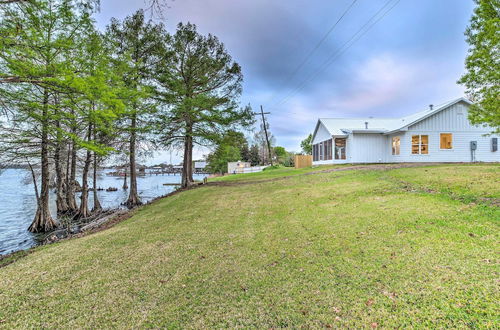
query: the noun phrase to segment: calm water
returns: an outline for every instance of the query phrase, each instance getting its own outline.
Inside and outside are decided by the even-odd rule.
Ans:
[[[27,231],[36,211],[36,204],[33,185],[25,180],[30,174],[28,170],[20,169],[7,169],[0,173],[0,255],[32,247],[37,243],[36,236]],[[181,179],[179,175],[149,175],[142,177],[138,177],[138,190],[142,201],[147,202],[159,196],[164,195],[174,190],[175,186],[164,186],[163,183],[179,183]],[[122,190],[123,178],[105,175],[103,170],[98,179],[98,186],[103,188],[114,187],[120,188],[115,192],[98,191],[99,199],[103,208],[116,208],[128,198],[128,190]],[[56,216],[55,194],[51,194],[51,204],[52,216]],[[89,192],[89,207],[92,208],[93,198],[93,193]],[[204,175],[195,175],[194,180],[202,180]],[[79,202],[79,194],[77,194],[77,202]]]

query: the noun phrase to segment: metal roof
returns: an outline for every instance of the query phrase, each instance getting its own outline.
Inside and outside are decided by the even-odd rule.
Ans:
[[[370,117],[366,118],[320,118],[317,124],[313,135],[316,135],[316,132],[320,123],[322,123],[332,136],[345,135],[351,133],[363,133],[386,134],[406,129],[407,127],[417,123],[459,102],[464,102],[470,105],[472,102],[464,98],[460,98],[437,106],[432,109],[427,109],[404,117],[393,119],[387,118],[383,119]],[[369,124],[367,129],[365,123]]]

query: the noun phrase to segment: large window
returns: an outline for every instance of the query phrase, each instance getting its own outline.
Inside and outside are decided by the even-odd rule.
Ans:
[[[392,155],[400,155],[400,147],[401,141],[399,136],[392,138]]]
[[[429,138],[428,140],[428,135],[413,135],[412,138],[412,154],[428,154],[429,150],[428,147]]]
[[[346,139],[344,138],[336,138],[335,141],[335,159],[346,159]]]
[[[452,134],[450,133],[441,133],[440,136],[440,149],[452,149]]]

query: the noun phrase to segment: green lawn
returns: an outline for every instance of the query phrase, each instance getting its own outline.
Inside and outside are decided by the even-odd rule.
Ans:
[[[280,327],[424,327],[439,328],[450,327],[499,328],[499,273],[500,165],[445,165],[391,170],[352,170],[306,175],[299,175],[311,170],[278,170],[249,175],[223,178],[234,185],[206,186],[180,193],[138,210],[133,217],[107,230],[81,238],[43,247],[0,270],[0,327],[71,328],[125,327],[129,328]],[[257,181],[289,176],[286,180]]]
[[[264,170],[263,172],[259,172],[243,174],[229,175],[218,177],[211,179],[212,182],[238,181],[246,181],[267,180],[276,178],[292,176],[304,174],[314,172],[328,170],[336,168],[340,168],[350,166],[346,164],[342,164],[340,165],[331,165],[308,167],[300,169],[296,169],[289,167],[281,167],[276,169],[268,170]]]

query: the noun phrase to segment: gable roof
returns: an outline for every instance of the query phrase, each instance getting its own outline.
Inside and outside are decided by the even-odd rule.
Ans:
[[[473,103],[465,98],[460,98],[430,109],[424,110],[404,117],[393,119],[387,118],[385,119],[377,118],[320,118],[318,121],[314,131],[313,140],[321,123],[329,132],[333,136],[342,136],[351,133],[377,133],[388,134],[402,130],[423,120],[459,102],[464,102],[470,105]],[[366,128],[365,123],[368,123],[368,129]]]

